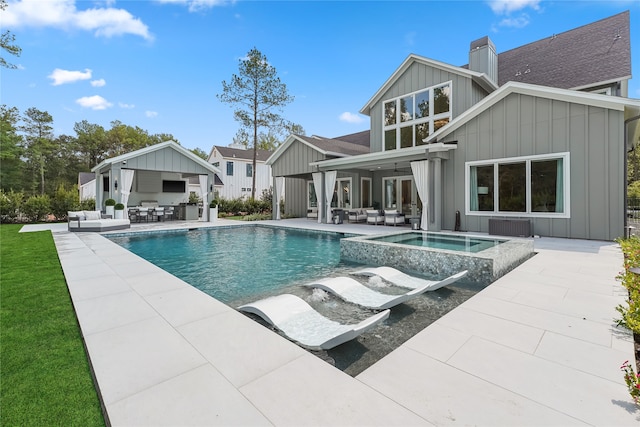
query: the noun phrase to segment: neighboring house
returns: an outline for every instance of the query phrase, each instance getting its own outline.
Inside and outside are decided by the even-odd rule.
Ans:
[[[640,100],[627,98],[628,81],[631,77],[629,11],[499,54],[488,36],[470,43],[469,64],[459,67],[411,54],[360,110],[370,117],[368,148],[353,141],[354,135],[332,139],[291,135],[266,162],[271,165],[275,183],[284,178],[286,192],[285,213],[302,217],[316,203],[323,222],[331,214],[324,201],[331,199],[331,206],[358,208],[370,206],[400,211],[408,217],[420,217],[423,230],[455,229],[458,215],[462,231],[488,232],[497,219],[508,219],[531,225],[535,235],[571,238],[611,240],[624,235],[626,222],[626,155],[640,140]]]
[[[95,174],[88,172],[80,172],[78,178],[79,200],[82,201],[90,199],[95,199],[96,195]]]
[[[209,156],[209,162],[221,170],[220,178],[223,184],[219,191],[219,196],[226,199],[247,198],[251,197],[253,182],[253,160],[254,150],[219,146],[214,146]],[[273,152],[265,150],[257,150],[256,167],[256,187],[255,196],[258,200],[262,194],[263,190],[268,190],[271,186],[272,178],[270,166],[266,165],[266,161]]]

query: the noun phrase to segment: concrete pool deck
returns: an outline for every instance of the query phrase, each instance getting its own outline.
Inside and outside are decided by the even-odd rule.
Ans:
[[[108,420],[111,425],[492,425],[639,425],[640,410],[632,404],[619,367],[626,360],[634,360],[631,333],[614,326],[615,306],[624,302],[626,291],[614,278],[622,268],[622,255],[616,243],[547,238],[534,239],[537,255],[454,309],[355,378],[351,377],[234,310],[95,233],[68,233],[64,224],[51,226],[24,226],[23,231],[51,229]],[[266,221],[267,224],[365,234],[393,232],[393,227],[352,224],[319,224],[306,220]],[[169,223],[132,226],[132,230],[212,226],[208,223]],[[239,223],[219,220],[218,225]]]

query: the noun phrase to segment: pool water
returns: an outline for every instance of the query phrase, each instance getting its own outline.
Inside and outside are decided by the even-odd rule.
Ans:
[[[470,253],[477,253],[498,245],[504,242],[504,240],[496,239],[487,239],[474,237],[455,235],[448,236],[446,235],[422,232],[407,233],[384,236],[372,238],[370,240],[401,244],[406,245],[449,250]]]
[[[347,303],[332,295],[320,290],[314,290],[301,286],[316,278],[332,276],[347,276],[364,265],[340,260],[340,235],[258,226],[242,226],[163,233],[127,234],[108,236],[111,240],[215,298],[233,307],[278,294],[291,293],[304,299],[316,310],[330,319],[347,324],[354,324],[372,315],[371,310]],[[443,315],[477,293],[482,287],[462,280],[448,287],[421,295],[393,308],[389,319],[379,326],[353,340],[327,351],[310,352],[350,375],[357,375]],[[390,286],[378,278],[366,278],[350,276],[383,293],[398,294],[408,290]],[[257,316],[247,315],[269,328],[274,329]],[[436,277],[422,276],[431,279]]]
[[[338,235],[254,226],[245,227],[201,229],[176,233],[156,233],[111,237],[113,241],[217,299],[228,304],[259,299],[263,295],[274,295],[279,288],[326,276],[344,263],[340,263],[340,239]]]

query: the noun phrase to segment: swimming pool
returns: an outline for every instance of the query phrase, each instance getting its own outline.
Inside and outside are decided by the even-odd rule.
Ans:
[[[289,229],[254,226],[225,227],[166,233],[151,233],[108,236],[113,241],[217,299],[230,305],[257,299],[263,295],[274,295],[278,289],[328,275],[339,267],[345,265],[340,259],[340,235],[333,233],[308,232]]]
[[[416,232],[414,233],[407,233],[388,235],[371,238],[370,240],[431,248],[465,252],[470,253],[477,253],[506,242],[504,239],[491,239],[468,236],[441,234],[425,232]]]

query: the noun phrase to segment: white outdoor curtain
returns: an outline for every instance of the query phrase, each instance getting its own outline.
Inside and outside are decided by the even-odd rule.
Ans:
[[[322,190],[322,172],[316,172],[311,175],[313,176],[314,188],[316,196],[318,216],[317,220],[318,224],[322,222],[323,203]]]
[[[135,171],[131,169],[121,169],[121,178],[120,178],[122,190],[121,193],[121,202],[124,206],[125,212],[127,209],[127,205],[132,186]]]
[[[421,229],[428,230],[428,191],[428,161],[421,161],[411,162],[411,168],[418,193],[422,202]]]
[[[331,201],[333,197],[335,184],[337,175],[337,171],[326,171],[325,174],[325,184],[326,206],[326,215],[327,223],[331,222]]]
[[[203,203],[202,218],[203,221],[207,221],[208,219],[209,204],[208,201],[208,175],[199,175],[199,181],[200,189],[202,196]]]
[[[276,177],[276,219],[279,220],[281,219],[280,205],[280,201],[284,192],[285,184],[285,177]]]

